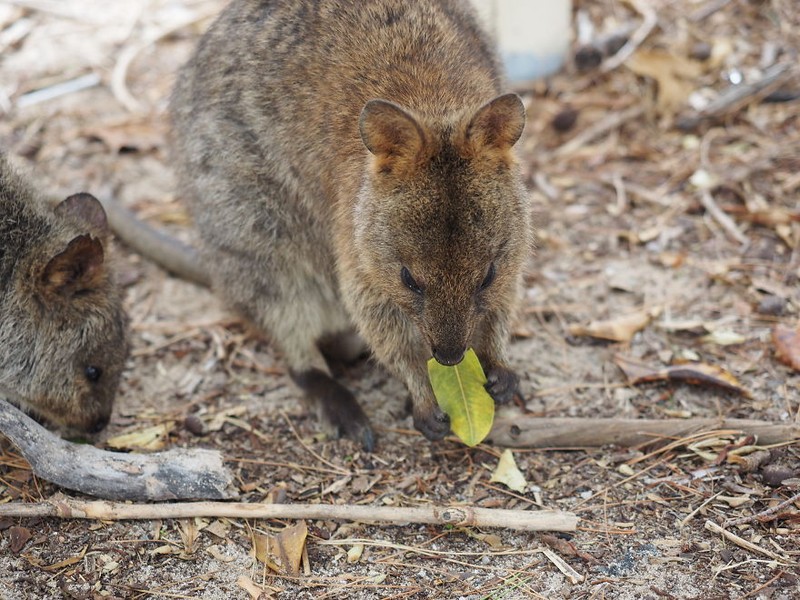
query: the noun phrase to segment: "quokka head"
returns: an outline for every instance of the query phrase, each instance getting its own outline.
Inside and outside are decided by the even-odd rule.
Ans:
[[[7,322],[0,324],[8,356],[0,369],[0,389],[11,393],[13,399],[24,408],[63,428],[84,433],[97,433],[108,423],[120,379],[128,355],[127,318],[123,308],[121,293],[112,276],[104,246],[108,241],[108,229],[105,213],[97,200],[89,194],[75,194],[57,205],[51,233],[43,243],[25,258],[11,293],[16,296],[7,305]]]
[[[371,163],[356,204],[355,243],[360,273],[371,288],[394,302],[414,322],[436,361],[448,366],[459,363],[487,314],[513,310],[517,298],[520,273],[531,246],[532,235],[529,204],[512,151],[524,128],[526,110],[516,94],[507,94],[444,122],[417,116],[411,111],[384,100],[370,100],[362,110],[359,124],[362,141],[371,154]]]

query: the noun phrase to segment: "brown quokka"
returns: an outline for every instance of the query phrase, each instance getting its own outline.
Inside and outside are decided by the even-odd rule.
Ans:
[[[60,427],[95,434],[107,424],[127,354],[127,318],[123,310],[121,294],[107,265],[106,249],[109,232],[103,208],[93,196],[83,193],[70,196],[54,208],[12,170],[6,158],[0,154],[0,395]]]
[[[468,347],[474,347],[488,375],[487,389],[498,403],[511,398],[519,380],[507,365],[509,323],[518,299],[522,268],[533,242],[529,204],[512,149],[524,130],[525,110],[516,94],[502,94],[503,80],[496,54],[465,0],[233,0],[203,37],[195,53],[180,74],[171,102],[178,174],[203,244],[202,255],[215,289],[236,310],[267,332],[283,351],[294,381],[317,403],[328,423],[370,449],[375,441],[369,422],[351,391],[332,378],[320,347],[356,329],[379,362],[405,383],[412,397],[414,425],[429,439],[439,439],[449,432],[449,418],[436,406],[425,364],[431,356],[444,365],[458,364]]]

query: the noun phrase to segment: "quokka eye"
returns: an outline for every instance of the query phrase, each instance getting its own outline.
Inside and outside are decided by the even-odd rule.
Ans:
[[[480,285],[479,290],[482,291],[489,287],[495,279],[495,268],[494,263],[491,263],[484,279]]]
[[[423,294],[423,290],[417,282],[413,277],[410,272],[406,267],[402,267],[400,275],[403,283],[407,288],[416,294],[421,295]]]
[[[87,380],[92,383],[99,381],[102,376],[103,372],[102,368],[93,366],[86,366],[84,373]]]

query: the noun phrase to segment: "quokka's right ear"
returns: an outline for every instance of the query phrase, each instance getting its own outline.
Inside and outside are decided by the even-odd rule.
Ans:
[[[394,103],[380,99],[374,99],[367,102],[362,110],[359,121],[359,128],[362,141],[367,148],[377,159],[377,171],[384,173],[400,173],[409,170],[415,166],[423,150],[426,141],[425,132],[416,119],[402,108]]]
[[[106,235],[109,231],[108,223],[106,214],[100,202],[92,195],[88,193],[77,193],[68,197],[56,206],[55,213],[60,216],[69,218],[78,222],[88,225],[93,231],[99,235]]]
[[[479,152],[488,150],[507,151],[518,141],[524,128],[526,116],[524,106],[518,95],[510,93],[495,98],[479,109],[468,124],[466,132],[467,138],[474,149]]]
[[[72,239],[68,244],[65,249],[51,258],[42,272],[40,284],[44,293],[70,298],[83,292],[89,291],[99,286],[104,276],[104,254],[103,247],[99,240],[87,234],[83,234]]]

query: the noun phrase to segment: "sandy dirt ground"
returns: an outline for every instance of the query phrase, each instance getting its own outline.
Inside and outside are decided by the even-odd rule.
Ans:
[[[799,444],[764,446],[740,433],[722,432],[677,441],[665,448],[583,447],[578,438],[572,449],[513,449],[527,484],[521,493],[489,480],[503,448],[489,442],[470,450],[453,439],[431,444],[413,430],[402,385],[369,360],[341,370],[341,380],[357,394],[380,435],[376,452],[367,455],[349,440],[329,440],[304,408],[275,349],[217,301],[209,290],[175,279],[119,243],[116,248],[132,327],[132,354],[106,438],[161,425],[157,447],[211,447],[223,452],[243,501],[402,506],[461,503],[488,508],[562,509],[580,516],[579,530],[565,535],[408,524],[395,526],[309,520],[306,559],[298,574],[277,573],[252,554],[255,543],[293,523],[211,518],[117,522],[5,518],[0,521],[0,598],[449,598],[788,599],[800,597]],[[800,15],[793,0],[615,2],[575,2],[575,10],[602,35],[632,27],[648,34],[621,67],[593,66],[620,46],[612,41],[578,54],[559,75],[521,90],[530,114],[520,153],[539,227],[538,248],[527,269],[525,298],[511,350],[524,401],[511,409],[540,417],[639,418],[745,418],[796,425],[800,411],[798,373],[778,357],[772,330],[797,331],[800,302],[800,79],[796,70],[800,48]],[[132,0],[128,2],[17,0],[0,3],[0,147],[43,189],[58,198],[83,189],[124,204],[152,224],[190,243],[194,236],[170,167],[165,108],[174,75],[223,3],[209,0]],[[38,502],[60,490],[35,476],[8,442],[0,456],[0,502]],[[789,69],[774,85],[712,113],[713,106],[731,86],[749,86],[785,63]],[[619,366],[620,357],[646,364],[661,381],[632,386]],[[599,340],[579,328],[607,321],[621,332],[622,341]],[[662,371],[680,363],[696,370],[687,382],[667,378]],[[563,574],[541,549],[559,555],[580,577]],[[723,525],[735,539],[706,530],[706,521]],[[726,369],[704,384],[699,369]]]

